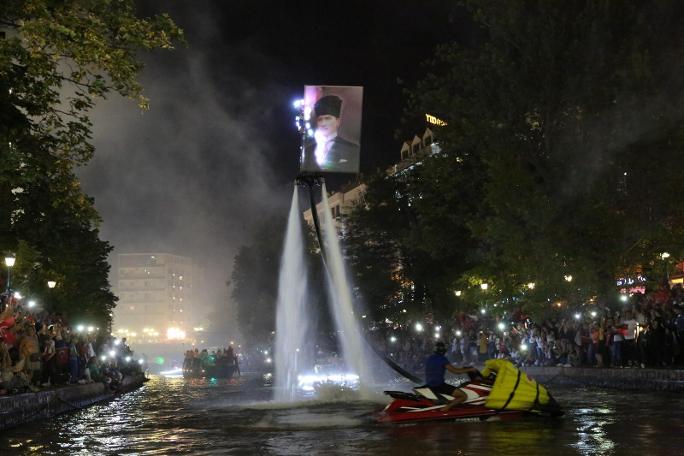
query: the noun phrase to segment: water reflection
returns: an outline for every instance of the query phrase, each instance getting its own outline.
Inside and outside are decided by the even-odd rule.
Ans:
[[[612,454],[616,444],[608,437],[607,426],[615,422],[615,410],[609,407],[599,407],[601,408],[589,409],[584,408],[576,410],[575,417],[577,424],[578,443],[572,445],[583,455],[593,455],[597,454],[604,455]]]
[[[48,421],[39,422],[4,432],[0,439],[0,454],[53,455],[91,454],[260,454],[270,455],[389,454],[523,455],[550,454],[554,455],[677,454],[684,444],[681,428],[684,417],[684,399],[681,395],[654,393],[626,393],[586,389],[559,389],[554,392],[558,400],[566,406],[567,415],[558,421],[533,418],[515,421],[439,423],[404,426],[379,426],[372,421],[372,414],[382,408],[382,404],[371,402],[317,402],[297,404],[293,407],[268,402],[270,390],[243,382],[219,382],[155,378],[142,389],[109,402]]]

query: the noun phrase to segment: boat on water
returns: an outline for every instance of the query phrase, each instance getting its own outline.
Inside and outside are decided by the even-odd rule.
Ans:
[[[209,354],[205,349],[200,353],[189,351],[187,352],[183,362],[182,373],[184,378],[206,378],[227,379],[232,378],[237,372],[239,375],[239,367],[237,358],[232,352],[232,350],[223,352],[221,351]]]
[[[448,420],[470,420],[477,419],[482,421],[514,419],[529,415],[556,417],[564,415],[562,409],[545,387],[530,378],[508,361],[502,359],[486,360],[484,372],[471,375],[470,380],[458,386],[467,396],[465,401],[447,410],[445,406],[455,399],[450,395],[435,391],[426,386],[414,388],[413,392],[393,391],[384,391],[394,399],[376,418],[379,423],[412,423]]]

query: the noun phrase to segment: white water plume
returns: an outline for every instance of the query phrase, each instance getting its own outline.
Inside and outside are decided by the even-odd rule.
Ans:
[[[367,387],[373,382],[368,361],[368,356],[360,327],[355,317],[350,284],[345,267],[337,231],[330,210],[325,183],[322,187],[323,217],[323,226],[325,249],[325,258],[330,277],[331,301],[331,306],[339,339],[341,343],[343,358],[348,368],[355,372],[360,377],[360,389],[362,399],[371,394]]]
[[[296,185],[293,193],[280,269],[277,308],[275,358],[275,374],[276,388],[274,398],[277,402],[293,402],[295,398],[299,372],[303,366],[304,344],[307,336],[308,320],[306,313],[306,296],[307,284],[306,269],[303,255],[304,247],[301,223],[301,215],[298,202],[298,189]]]

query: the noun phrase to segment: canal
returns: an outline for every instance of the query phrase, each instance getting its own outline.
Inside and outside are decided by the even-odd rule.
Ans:
[[[284,455],[411,455],[455,454],[460,455],[617,455],[627,454],[670,455],[679,453],[684,445],[684,396],[671,393],[642,392],[632,393],[583,387],[576,388],[556,387],[551,388],[558,401],[566,407],[566,416],[558,420],[533,418],[504,422],[469,422],[390,426],[374,424],[371,416],[388,402],[382,395],[372,402],[349,401],[341,395],[293,406],[279,406],[268,401],[271,391],[255,383],[208,382],[153,377],[144,387],[107,403],[3,432],[0,438],[0,454],[71,455],[101,454]]]

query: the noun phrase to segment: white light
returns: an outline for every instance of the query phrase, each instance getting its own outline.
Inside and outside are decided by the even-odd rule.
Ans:
[[[660,256],[662,257],[660,258],[664,260],[670,257],[671,256],[668,252],[663,252]]]
[[[480,288],[483,290],[487,290],[488,288],[488,284],[486,283],[482,283],[481,285],[480,283]]]
[[[302,105],[303,104],[303,100],[302,99],[298,99],[294,101],[293,102],[293,106],[295,109],[299,109]]]
[[[131,361],[131,357],[130,356],[126,356],[125,358],[125,362],[127,362],[127,363]]]
[[[104,355],[103,355],[100,357],[101,361],[105,361],[106,360],[106,356]]]
[[[109,352],[109,356],[112,358],[114,358],[116,355],[116,351],[114,350],[110,350]]]
[[[177,368],[169,370],[163,371],[161,371],[160,374],[166,377],[181,377],[183,373],[183,369],[181,368]]]
[[[423,330],[423,325],[420,323],[416,323],[415,326],[415,330],[418,332],[422,332]]]
[[[140,365],[143,365],[144,361],[143,359],[139,359],[138,362]]]
[[[114,345],[117,346],[121,344],[121,340],[117,339],[114,340]]]
[[[362,319],[364,319],[368,316],[364,314],[363,316],[362,314]]]
[[[597,312],[595,311],[591,311],[590,314],[592,317],[596,317],[597,316]]]
[[[15,257],[7,256],[9,257],[5,257],[5,263],[7,267],[13,267],[15,263],[16,259]]]
[[[571,275],[564,275],[564,279],[568,282],[571,282],[573,280],[573,276]]]
[[[87,328],[87,332],[89,333],[94,331],[94,327],[92,326],[88,326]]]
[[[83,332],[85,328],[84,325],[80,324],[79,326],[78,324],[76,328],[77,332]]]
[[[14,298],[17,299],[21,299],[23,298],[20,292],[18,291],[17,290],[14,294]]]
[[[47,282],[48,287],[51,289],[55,288],[55,287],[57,283],[58,282],[54,281],[51,280]]]
[[[520,346],[520,350],[523,351],[527,351],[528,347],[526,344],[522,343]]]
[[[535,288],[536,284],[533,282],[529,282],[527,285],[528,289],[532,290],[533,289]]]
[[[462,295],[462,291],[460,290],[456,290],[455,289],[454,294],[456,297],[460,297]]]
[[[272,359],[269,357],[267,358],[266,358],[265,362],[269,364],[272,363]]]
[[[315,389],[314,385],[318,384],[335,383],[333,384],[353,386],[357,385],[359,380],[359,375],[352,373],[330,373],[328,374],[310,374],[298,375],[297,379],[299,388],[305,391],[314,391]]]
[[[264,350],[263,353],[264,355],[268,355],[269,354],[268,350]]]
[[[394,343],[398,340],[397,339],[395,336],[391,336],[390,338],[390,342],[393,343]]]
[[[441,329],[441,326],[436,326],[435,329],[437,331],[441,331],[442,327]]]
[[[486,312],[486,311],[483,307],[481,310],[480,308],[480,313],[484,315]]]
[[[627,302],[629,299],[629,297],[627,295],[623,294],[620,296],[620,300],[623,302]]]
[[[461,330],[457,330],[456,332],[456,336],[459,337],[462,335],[462,331]]]
[[[402,313],[407,313],[407,309],[402,309]]]
[[[166,333],[167,335],[167,339],[172,340],[182,340],[186,338],[186,334],[184,330],[174,327],[170,327],[172,328],[168,328]]]
[[[575,319],[578,320],[581,318],[581,314],[579,313],[575,313],[574,316]]]
[[[499,330],[503,331],[505,328],[505,324],[503,322],[499,322],[497,326]]]
[[[35,307],[36,306],[36,302],[35,300],[32,300],[28,301],[28,307],[31,308]]]

